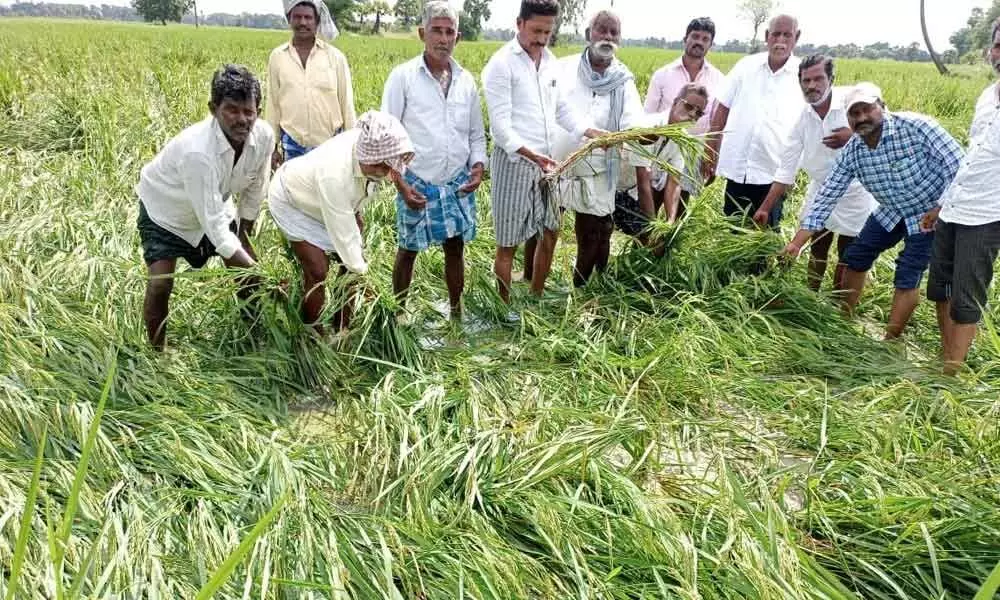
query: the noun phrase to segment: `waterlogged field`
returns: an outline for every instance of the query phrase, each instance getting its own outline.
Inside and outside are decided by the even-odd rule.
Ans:
[[[445,299],[440,252],[421,256],[411,297],[417,326],[396,327],[389,278],[395,240],[389,195],[368,210],[366,240],[373,267],[351,341],[340,351],[316,342],[301,328],[294,308],[269,299],[252,329],[240,320],[233,284],[220,265],[182,274],[174,294],[170,351],[160,357],[146,348],[140,317],[144,281],[132,189],[141,167],[170,136],[205,114],[210,73],[223,61],[244,62],[260,72],[282,33],[15,20],[0,23],[0,594],[5,598],[323,598],[346,599],[792,598],[961,599],[974,597],[1000,560],[1000,342],[992,317],[973,352],[970,371],[955,381],[936,376],[933,310],[925,304],[904,344],[887,345],[874,338],[889,304],[892,261],[879,262],[856,323],[841,319],[830,297],[808,292],[802,267],[750,277],[751,266],[783,245],[774,234],[731,235],[717,216],[719,189],[709,190],[677,233],[666,260],[657,262],[620,239],[610,276],[571,294],[572,235],[563,235],[550,296],[538,303],[515,290],[524,317],[518,326],[500,326],[491,272],[492,233],[486,196],[480,196],[481,236],[467,251],[469,331],[450,329],[435,308]],[[988,81],[980,70],[944,80],[926,65],[844,61],[839,82],[872,79],[883,86],[891,107],[931,113],[964,141],[975,98]],[[416,42],[346,38],[338,41],[353,66],[359,110],[375,106],[389,68],[419,51]],[[268,283],[298,276],[266,214],[256,241]],[[659,51],[623,51],[644,89],[650,73],[672,56]],[[457,58],[477,73],[496,45],[461,44]],[[738,57],[716,56],[727,69]]]

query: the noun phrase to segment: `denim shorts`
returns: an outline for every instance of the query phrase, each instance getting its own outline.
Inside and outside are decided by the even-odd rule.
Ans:
[[[931,256],[934,238],[934,232],[909,234],[905,222],[901,221],[889,232],[873,216],[868,218],[861,232],[845,252],[844,261],[848,268],[857,272],[866,272],[871,269],[876,259],[883,253],[903,241],[904,245],[896,260],[894,283],[895,289],[906,290],[919,288],[924,273],[928,268]]]

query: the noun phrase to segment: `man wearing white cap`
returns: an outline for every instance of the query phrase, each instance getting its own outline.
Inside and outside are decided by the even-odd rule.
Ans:
[[[881,254],[903,241],[904,245],[896,261],[895,292],[885,338],[894,339],[900,336],[919,302],[919,286],[930,260],[934,233],[921,230],[921,219],[934,207],[955,176],[962,157],[962,150],[954,139],[935,121],[927,116],[911,113],[890,113],[883,103],[881,90],[873,84],[865,82],[857,85],[847,95],[844,102],[850,124],[856,135],[848,142],[801,223],[801,228],[784,250],[784,254],[796,257],[814,233],[821,230],[854,179],[859,180],[881,205],[867,221],[856,239],[846,250],[844,260],[846,267],[842,285],[846,291],[845,308],[850,314],[857,304],[866,281],[867,273]]]
[[[274,155],[274,166],[305,153],[342,131],[353,127],[356,120],[351,75],[347,60],[343,53],[329,43],[337,36],[338,32],[325,2],[318,0],[283,0],[285,16],[293,33],[292,39],[273,50],[268,61],[266,118],[279,140]]]
[[[768,195],[753,217],[757,225],[766,226],[771,211],[776,203],[795,182],[797,172],[800,167],[809,175],[810,180],[800,218],[811,211],[812,202],[841,152],[840,148],[851,138],[852,134],[843,104],[845,88],[833,87],[835,75],[833,58],[822,55],[813,55],[804,59],[799,66],[799,80],[806,103],[782,153],[780,165]],[[819,291],[827,267],[829,251],[835,234],[838,242],[837,249],[838,261],[834,276],[834,289],[839,289],[844,269],[843,261],[845,250],[858,234],[876,205],[872,196],[856,179],[833,210],[823,229],[813,235],[810,246],[809,286]]]
[[[1000,198],[995,190],[1000,177],[1000,83],[995,82],[985,89],[977,102],[970,132],[969,151],[952,184],[942,198],[941,206],[930,213],[923,227],[929,229],[937,225],[927,291],[928,298],[936,303],[943,350],[944,367],[946,374],[954,374],[966,359],[987,302],[989,288],[993,280],[994,264],[1000,250]],[[988,55],[994,74],[1000,75],[1000,18],[993,25],[993,42]]]
[[[268,197],[269,211],[278,228],[289,242],[303,270],[304,284],[303,319],[322,333],[323,328],[319,321],[325,301],[324,285],[330,265],[330,254],[342,264],[341,273],[366,274],[368,267],[363,255],[360,212],[376,192],[378,182],[397,178],[403,174],[414,153],[410,138],[399,120],[386,113],[371,111],[360,116],[357,127],[327,141],[308,154],[285,163],[277,170],[271,182]],[[336,329],[344,329],[349,325],[351,306],[349,300],[334,320]]]

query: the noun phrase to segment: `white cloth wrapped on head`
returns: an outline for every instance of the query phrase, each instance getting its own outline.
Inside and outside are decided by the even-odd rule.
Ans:
[[[301,4],[306,4],[314,7],[319,15],[319,21],[317,29],[318,33],[327,41],[332,41],[339,35],[339,31],[325,2],[313,0],[283,0],[284,14],[287,20],[288,16],[293,8]]]
[[[359,163],[369,165],[385,163],[399,174],[404,174],[406,166],[414,157],[414,147],[406,130],[399,120],[391,114],[379,111],[368,111],[359,117],[356,127],[360,130],[360,136],[357,142],[356,155]]]

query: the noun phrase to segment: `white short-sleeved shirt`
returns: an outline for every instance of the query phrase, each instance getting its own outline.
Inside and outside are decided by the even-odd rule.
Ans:
[[[951,184],[942,196],[940,218],[949,223],[970,226],[977,226],[1000,221],[1000,196],[995,189],[1000,178],[1000,113],[1000,84],[995,83],[984,90],[976,104],[975,114],[970,131],[970,142],[968,150]]]

